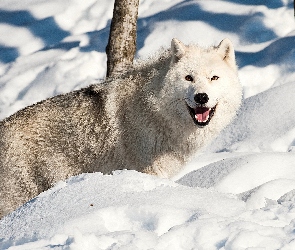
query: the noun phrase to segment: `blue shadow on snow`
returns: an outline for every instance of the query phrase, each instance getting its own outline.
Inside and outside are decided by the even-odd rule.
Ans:
[[[60,28],[56,23],[52,16],[41,20],[37,19],[33,16],[27,11],[16,11],[0,10],[0,23],[4,23],[10,25],[18,27],[22,27],[26,28],[32,32],[32,34],[39,38],[44,42],[45,46],[51,46],[60,42],[61,40],[70,35],[70,33]],[[17,48],[9,47],[2,45],[0,48],[0,61],[6,63],[14,61],[19,55]]]
[[[227,1],[244,5],[254,5],[258,6],[259,5],[264,5],[269,8],[272,9],[273,9],[285,6],[283,0],[227,0]]]
[[[236,54],[237,60],[239,67],[243,67],[249,65],[255,65],[261,67],[266,66],[270,64],[276,64],[284,62],[288,62],[289,59],[295,66],[295,46],[294,48],[295,40],[295,36],[291,36],[289,37],[284,37],[277,40],[272,43],[264,49],[260,51],[256,52],[241,52],[237,51]]]
[[[202,21],[215,28],[227,32],[238,33],[245,42],[252,43],[260,43],[275,39],[277,36],[274,32],[263,24],[263,13],[259,12],[253,13],[253,16],[245,15],[238,15],[223,13],[215,13],[204,10],[201,7],[196,1],[187,0],[173,6],[169,9],[149,17],[138,19],[138,29],[137,50],[141,49],[144,45],[144,41],[151,32],[147,27],[154,27],[150,24],[171,20],[186,21]],[[203,34],[195,34],[202,36]]]
[[[142,48],[146,39],[152,31],[147,27],[153,27],[155,23],[172,20],[185,21],[202,21],[217,29],[227,32],[238,33],[245,42],[254,43],[266,42],[277,38],[276,34],[270,29],[264,26],[263,21],[263,13],[257,12],[251,16],[247,15],[238,15],[223,13],[214,13],[203,10],[198,2],[187,0],[173,6],[169,9],[148,17],[138,18],[137,33],[137,51]],[[56,48],[61,49],[68,50],[74,47],[79,47],[79,41],[73,42],[60,42],[66,37],[70,35],[70,33],[60,28],[56,23],[52,17],[39,20],[34,17],[27,11],[8,11],[0,10],[0,23],[4,23],[15,26],[27,28],[37,37],[41,38],[45,45],[44,50],[52,49]],[[262,57],[269,57],[269,52],[271,56],[279,56],[274,45],[279,45],[283,48],[281,45],[287,45],[287,40],[278,39],[279,44],[274,43],[262,51],[255,53],[247,53],[237,52],[237,59],[240,65],[243,66],[257,62],[259,59],[261,65],[265,65],[270,59]],[[96,51],[104,53],[108,40],[111,20],[110,19],[105,28],[100,30],[87,33],[89,40],[89,44],[79,49],[83,52]],[[0,61],[5,63],[13,61],[17,58],[19,54],[17,48],[0,46]],[[263,4],[270,8],[275,8],[280,6],[282,0],[275,0],[268,3],[263,0],[230,0],[228,1],[244,4]],[[199,34],[200,36],[205,34]]]

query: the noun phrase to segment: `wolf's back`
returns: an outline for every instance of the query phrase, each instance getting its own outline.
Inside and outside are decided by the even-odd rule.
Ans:
[[[96,171],[107,172],[112,171],[98,162],[107,157],[103,152],[103,148],[109,147],[108,141],[110,132],[108,119],[105,113],[105,99],[103,90],[92,86],[90,87],[46,100],[24,109],[16,113],[10,117],[0,122],[0,201],[0,218],[4,215],[35,196],[51,187],[52,184],[82,172],[92,172]],[[97,166],[102,166],[98,170]]]

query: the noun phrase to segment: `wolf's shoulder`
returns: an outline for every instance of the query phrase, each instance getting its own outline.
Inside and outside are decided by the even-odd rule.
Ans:
[[[70,113],[79,108],[83,109],[93,107],[99,107],[103,106],[105,97],[105,93],[107,90],[107,82],[100,82],[81,89],[72,91],[64,94],[60,94],[38,102],[21,109],[15,113],[8,117],[0,121],[0,126],[5,124],[14,123],[18,120],[24,122],[28,119],[32,119],[32,117],[43,116],[47,116],[51,113],[64,113],[68,112]]]

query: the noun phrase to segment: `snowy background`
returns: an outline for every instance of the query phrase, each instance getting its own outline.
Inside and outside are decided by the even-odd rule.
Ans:
[[[293,0],[225,0],[141,0],[139,10],[137,56],[146,57],[163,46],[168,47],[172,38],[177,37],[185,43],[194,42],[205,46],[217,44],[226,36],[231,39],[235,47],[245,99],[237,118],[210,146],[195,155],[180,174],[171,180],[157,178],[132,171],[117,171],[112,175],[103,175],[99,173],[84,174],[59,183],[52,189],[43,193],[0,221],[0,249],[20,250],[43,249],[72,249],[76,250],[121,249],[125,250],[161,249],[233,249],[295,249],[295,34]],[[43,99],[89,85],[105,77],[106,59],[105,51],[114,1],[105,0],[0,0],[0,119],[6,117],[21,108]]]

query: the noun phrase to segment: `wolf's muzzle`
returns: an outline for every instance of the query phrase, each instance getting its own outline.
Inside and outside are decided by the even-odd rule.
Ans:
[[[205,105],[209,100],[209,96],[205,93],[199,93],[194,96],[194,100],[195,100],[197,106],[195,108],[191,108],[191,107],[187,105],[187,107],[191,116],[193,119],[194,123],[200,127],[204,127],[204,126],[208,125],[215,112],[216,106],[216,105],[212,108],[208,107]]]

